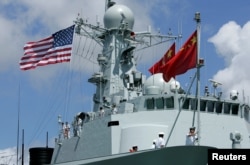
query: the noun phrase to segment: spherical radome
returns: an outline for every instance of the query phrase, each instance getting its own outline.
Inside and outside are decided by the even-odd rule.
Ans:
[[[127,7],[123,5],[115,5],[107,9],[104,16],[104,24],[105,28],[110,29],[116,29],[120,27],[123,22],[129,31],[133,29],[134,21],[134,15],[132,11]]]
[[[164,81],[162,74],[163,73],[160,73],[152,75],[145,81],[144,86],[145,90],[146,88],[151,86],[155,86],[159,87],[162,93],[169,93],[170,91],[170,84]]]

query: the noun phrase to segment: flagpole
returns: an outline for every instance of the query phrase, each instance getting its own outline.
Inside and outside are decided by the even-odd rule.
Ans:
[[[18,107],[17,122],[17,145],[16,154],[17,152],[16,159],[16,164],[18,165],[19,163],[19,133],[20,129],[19,131],[20,127],[20,83],[19,81],[18,92]]]
[[[200,135],[201,131],[200,126],[200,67],[201,67],[199,58],[200,54],[200,33],[201,25],[200,21],[201,23],[200,13],[198,12],[195,13],[195,18],[194,18],[196,22],[197,25],[196,29],[197,27],[197,67],[196,65],[197,69],[197,88],[196,92],[197,90],[197,96],[196,94],[197,98],[197,135],[198,139],[197,141],[197,145],[200,145]]]

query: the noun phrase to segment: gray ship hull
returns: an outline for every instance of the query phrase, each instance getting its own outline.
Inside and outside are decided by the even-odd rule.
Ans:
[[[208,150],[210,149],[214,149],[216,148],[205,146],[178,146],[174,147],[169,147],[161,149],[153,150],[141,151],[132,153],[128,153],[120,154],[104,157],[95,158],[86,160],[69,162],[65,163],[60,163],[56,165],[119,165],[126,165],[130,164],[132,165],[136,164],[151,165],[201,165],[207,165],[208,159]]]

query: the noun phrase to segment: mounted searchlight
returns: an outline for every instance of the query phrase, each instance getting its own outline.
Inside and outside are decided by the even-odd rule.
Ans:
[[[239,94],[237,90],[232,90],[230,93],[230,98],[233,100],[237,100],[238,98],[238,94]]]

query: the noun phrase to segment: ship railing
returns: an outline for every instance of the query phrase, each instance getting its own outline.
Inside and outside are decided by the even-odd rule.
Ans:
[[[98,119],[105,117],[107,117],[113,115],[114,115],[114,114],[111,109],[105,109],[103,114],[100,112],[87,112],[89,116],[89,120],[84,121],[86,122]],[[119,110],[117,113],[119,114]]]

